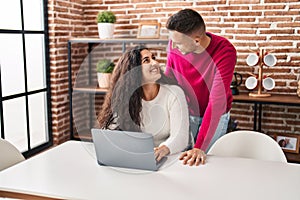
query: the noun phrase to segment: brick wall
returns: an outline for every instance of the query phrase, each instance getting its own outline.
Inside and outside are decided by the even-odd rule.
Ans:
[[[68,85],[68,75],[67,42],[70,37],[85,37],[84,1],[82,0],[72,1],[52,0],[48,0],[49,33],[50,51],[50,66],[51,80],[52,110],[54,145],[69,139],[69,108]],[[86,49],[82,48],[75,48],[74,53],[77,55],[72,58],[75,72],[82,60],[82,58],[86,53]]]
[[[139,22],[145,21],[158,22],[162,23],[161,35],[166,38],[168,33],[164,26],[168,17],[178,10],[185,8],[193,8],[201,14],[206,22],[208,31],[224,36],[234,44],[238,53],[236,71],[242,74],[244,79],[243,83],[248,76],[247,72],[257,73],[257,69],[246,65],[245,59],[250,52],[249,49],[263,48],[268,51],[272,49],[278,60],[276,67],[265,69],[266,73],[274,73],[273,77],[276,82],[276,88],[269,93],[276,93],[296,95],[297,80],[300,73],[300,4],[299,0],[252,0],[248,1],[238,0],[217,0],[187,1],[171,1],[149,0],[142,1],[136,0],[100,0],[48,0],[50,44],[52,102],[54,142],[59,143],[69,138],[69,118],[67,64],[67,40],[72,37],[98,37],[97,26],[95,19],[99,10],[112,10],[117,16],[115,37],[136,37]],[[273,133],[284,132],[300,134],[300,107],[281,106],[264,106],[262,129],[266,132]],[[231,115],[239,121],[239,129],[252,129],[253,105],[234,103]],[[72,59],[73,69],[73,78],[75,78],[76,71],[86,55],[86,45],[73,45]],[[241,92],[248,92],[242,84],[239,88]]]

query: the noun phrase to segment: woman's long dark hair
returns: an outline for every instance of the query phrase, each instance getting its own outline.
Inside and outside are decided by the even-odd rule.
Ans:
[[[124,53],[120,58],[113,72],[109,90],[106,96],[100,112],[98,116],[98,120],[100,127],[107,129],[113,121],[117,120],[118,128],[122,130],[131,131],[140,131],[141,122],[141,118],[140,113],[142,109],[142,102],[143,92],[142,87],[141,50],[149,50],[144,46],[138,46]],[[161,70],[161,77],[156,83],[169,84],[176,84],[176,82],[166,77]]]

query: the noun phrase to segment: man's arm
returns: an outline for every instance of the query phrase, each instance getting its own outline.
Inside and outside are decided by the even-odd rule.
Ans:
[[[199,130],[196,142],[194,147],[205,150],[207,149],[210,142],[214,135],[218,125],[220,118],[226,111],[228,98],[228,93],[232,91],[230,91],[230,86],[232,79],[234,69],[236,62],[236,52],[234,48],[230,51],[226,51],[226,53],[218,54],[223,56],[217,64],[216,72],[214,78],[212,87],[210,93],[209,102],[202,120],[201,128]]]

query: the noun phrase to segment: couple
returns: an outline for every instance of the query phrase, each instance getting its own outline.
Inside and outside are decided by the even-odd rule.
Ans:
[[[236,51],[230,42],[226,39],[207,32],[202,17],[192,9],[185,9],[171,16],[167,22],[167,28],[170,32],[170,40],[165,75],[161,70],[153,54],[146,47],[137,47],[126,52],[119,60],[113,74],[110,88],[98,117],[100,127],[108,129],[118,129],[130,131],[141,131],[153,134],[156,158],[159,160],[166,155],[183,151],[195,140],[194,146],[181,154],[180,158],[184,164],[195,165],[204,164],[206,159],[205,153],[216,140],[226,133],[232,99],[230,87],[236,60]],[[188,135],[191,130],[192,136]]]

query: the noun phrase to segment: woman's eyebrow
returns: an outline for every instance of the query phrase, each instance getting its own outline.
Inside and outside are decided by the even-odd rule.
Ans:
[[[146,57],[142,58],[142,61],[146,60],[144,59],[149,59],[151,57],[148,56],[144,56]],[[150,56],[152,57],[154,55],[151,54]]]
[[[149,57],[147,56],[143,58],[142,61],[143,61],[147,59],[149,59]]]

